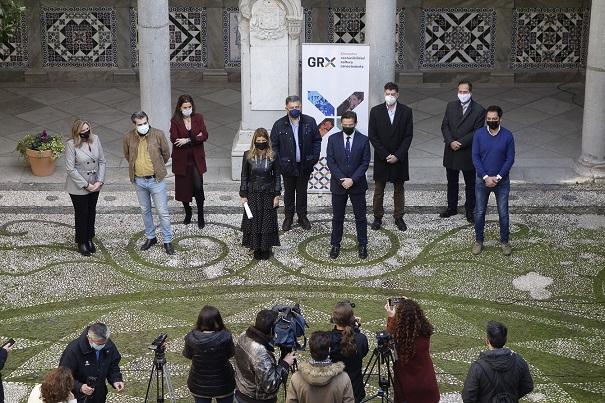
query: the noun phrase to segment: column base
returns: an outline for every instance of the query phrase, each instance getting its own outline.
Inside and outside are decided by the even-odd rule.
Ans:
[[[605,182],[605,161],[596,161],[580,156],[574,165],[574,169],[579,175],[590,178],[596,182]]]
[[[235,135],[232,145],[231,160],[231,174],[232,180],[240,180],[241,178],[242,158],[245,152],[250,148],[250,144],[254,131],[255,130],[249,130],[243,129],[240,125],[240,128]]]

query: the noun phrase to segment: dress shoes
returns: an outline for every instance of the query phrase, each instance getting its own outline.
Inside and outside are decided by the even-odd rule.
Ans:
[[[459,213],[455,210],[451,210],[447,209],[439,213],[439,217],[442,218],[447,218],[458,214]]]
[[[90,253],[95,253],[96,251],[96,247],[92,240],[88,240],[86,246]]]
[[[253,252],[253,256],[255,260],[262,260],[262,251],[258,250],[254,250]]]
[[[340,247],[338,246],[332,246],[332,247],[330,251],[330,255],[329,253],[330,258],[335,259],[339,256],[340,251]]]
[[[361,245],[358,249],[358,257],[361,259],[366,259],[368,256],[367,248],[365,245]]]
[[[89,250],[87,246],[87,243],[78,243],[78,250],[81,255],[86,256],[91,256],[91,252]]]
[[[373,222],[371,225],[371,229],[374,230],[378,230],[381,228],[382,224],[382,218],[379,218],[375,217]]]
[[[395,221],[395,223],[398,229],[403,232],[407,230],[407,226],[403,218],[397,218]]]
[[[285,232],[289,231],[291,229],[293,222],[293,217],[291,216],[286,216],[283,222],[282,226],[282,230]]]
[[[199,229],[203,229],[205,226],[205,219],[204,214],[202,209],[201,213],[198,208],[198,227]]]
[[[164,243],[164,249],[166,253],[166,254],[170,255],[174,255],[175,253],[175,251],[172,242],[167,242],[169,243]]]
[[[140,249],[141,251],[145,251],[149,249],[154,245],[157,244],[157,238],[155,237],[151,239],[146,239],[146,241],[141,245]]]
[[[298,223],[302,228],[306,230],[310,230],[311,229],[311,225],[309,220],[308,220],[306,216],[302,216],[298,218]]]

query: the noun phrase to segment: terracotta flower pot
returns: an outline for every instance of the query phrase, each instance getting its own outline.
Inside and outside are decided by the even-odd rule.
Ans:
[[[30,163],[32,174],[35,176],[49,176],[53,174],[55,170],[56,165],[56,161],[51,158],[52,154],[51,150],[38,151],[29,149],[27,149],[26,154]]]

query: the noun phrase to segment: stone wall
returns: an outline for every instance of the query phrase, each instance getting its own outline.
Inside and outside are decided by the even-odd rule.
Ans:
[[[395,52],[400,83],[451,82],[463,76],[479,81],[503,82],[524,81],[555,81],[582,78],[586,59],[590,0],[397,0],[397,32],[393,47]],[[112,81],[136,80],[137,65],[136,0],[25,0],[27,11],[20,29],[10,43],[0,44],[0,80],[27,80],[31,81],[101,79]],[[239,35],[237,31],[237,0],[171,0],[170,4],[171,62],[174,77],[192,79],[239,78]],[[303,0],[305,20],[303,37],[306,42],[363,43],[365,31],[365,0]]]

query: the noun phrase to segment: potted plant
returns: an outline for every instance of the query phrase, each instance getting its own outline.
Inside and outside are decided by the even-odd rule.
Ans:
[[[45,130],[37,134],[30,133],[26,134],[17,144],[16,150],[29,160],[33,176],[49,176],[53,174],[55,170],[56,160],[63,154],[65,147],[61,134],[49,135]]]

